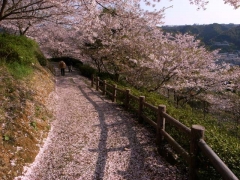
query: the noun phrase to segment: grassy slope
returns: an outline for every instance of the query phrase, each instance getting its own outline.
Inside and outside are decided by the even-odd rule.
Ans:
[[[33,47],[32,41],[22,37],[10,37],[11,41],[4,42],[8,37],[1,37],[0,40],[1,49],[0,70],[0,129],[1,136],[0,141],[0,177],[3,179],[12,179],[16,176],[21,174],[23,167],[27,163],[32,163],[39,150],[39,145],[45,137],[46,137],[50,127],[49,123],[52,117],[52,113],[46,106],[49,93],[54,90],[54,84],[53,77],[50,71],[40,65],[38,59],[41,55],[35,44]],[[10,56],[6,56],[9,51]],[[24,46],[21,45],[24,41]]]

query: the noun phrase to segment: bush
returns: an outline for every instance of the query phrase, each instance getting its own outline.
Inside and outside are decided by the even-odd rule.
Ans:
[[[36,52],[36,57],[41,66],[46,66],[47,64],[47,60],[44,55],[40,52],[38,52],[37,54]]]
[[[82,75],[86,77],[91,78],[92,76],[97,74],[97,70],[88,65],[80,65],[79,67],[78,65],[79,71],[80,69],[81,75]]]
[[[114,75],[106,72],[100,72],[102,73],[98,73],[97,76],[101,78],[100,79],[104,80],[107,79],[115,80],[116,79]]]

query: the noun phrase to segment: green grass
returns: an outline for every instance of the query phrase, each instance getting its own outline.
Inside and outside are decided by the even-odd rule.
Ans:
[[[41,52],[36,42],[24,36],[17,36],[6,34],[0,33],[0,65],[6,67],[8,71],[13,77],[17,79],[21,79],[29,75],[33,72],[33,66],[38,63],[39,63],[44,66],[48,63],[46,59]]]
[[[6,64],[6,65],[8,69],[8,70],[13,77],[17,79],[21,79],[28,76],[29,75],[33,72],[33,70],[31,66],[18,63],[19,62],[14,62],[12,63]]]
[[[24,36],[17,36],[1,33],[0,34],[0,62],[3,63],[11,64],[16,62],[22,65],[29,65],[33,63],[39,63],[43,66],[47,64],[47,60],[46,59],[41,52],[36,42]]]

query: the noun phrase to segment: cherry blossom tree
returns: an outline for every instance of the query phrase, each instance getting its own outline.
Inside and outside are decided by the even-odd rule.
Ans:
[[[109,11],[101,14],[95,20],[99,24],[87,32],[88,35],[84,42],[86,46],[84,53],[89,55],[92,59],[94,64],[98,67],[99,71],[104,70],[115,74],[119,74],[126,78],[127,81],[138,88],[144,87],[151,91],[158,91],[162,88],[169,88],[173,89],[180,95],[186,99],[197,97],[206,101],[205,95],[208,93],[215,93],[226,89],[224,82],[236,79],[239,73],[239,68],[233,68],[223,64],[216,64],[217,52],[208,52],[205,48],[201,46],[199,41],[192,36],[186,34],[173,36],[169,34],[163,34],[159,28],[156,28],[156,24],[161,22],[150,21],[152,15],[138,11],[139,16],[131,16],[119,8],[114,9],[104,9]],[[158,13],[159,17],[163,15],[163,11]],[[130,18],[121,18],[123,17],[132,17]]]
[[[160,23],[163,15],[162,11],[151,13],[143,12],[139,9],[136,9],[134,14],[132,11],[127,11],[120,6],[115,6],[114,9],[109,8],[104,8],[95,21],[98,25],[91,29],[87,29],[84,35],[84,40],[82,44],[82,48],[84,49],[84,53],[88,54],[93,60],[94,64],[98,67],[99,71],[105,70],[112,73],[117,74],[123,73],[123,71],[131,71],[131,65],[133,65],[134,58],[138,61],[143,58],[148,56],[148,50],[151,48],[146,48],[151,41],[150,37],[146,34],[151,34],[154,30],[154,29],[160,33],[160,29],[156,25]],[[157,20],[153,20],[154,17]]]
[[[81,57],[81,54],[76,40],[77,38],[80,42],[81,32],[77,31],[71,27],[64,24],[57,24],[49,22],[45,22],[44,24],[40,24],[39,26],[36,26],[28,31],[27,34],[30,37],[36,40],[39,44],[41,49],[45,55],[45,56],[50,57],[54,57],[69,56],[77,58]]]
[[[5,0],[1,0],[0,7],[1,5],[0,17],[0,21],[4,20],[23,19],[43,18],[44,16],[45,18],[49,17],[49,13],[47,11],[55,6],[54,4],[47,1],[41,0],[34,0],[36,1],[30,0],[21,0],[13,1]]]

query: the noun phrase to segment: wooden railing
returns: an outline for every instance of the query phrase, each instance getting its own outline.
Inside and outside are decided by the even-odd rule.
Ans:
[[[193,125],[190,129],[166,113],[166,105],[160,105],[157,107],[145,102],[145,97],[143,96],[137,97],[131,94],[129,89],[124,90],[117,88],[117,85],[113,85],[109,84],[105,81],[100,80],[99,77],[92,77],[91,85],[93,88],[95,84],[95,86],[97,91],[101,90],[104,95],[108,95],[111,99],[115,103],[119,95],[123,96],[122,101],[126,109],[130,109],[135,111],[138,115],[138,121],[141,122],[144,120],[154,127],[156,131],[156,142],[158,146],[161,146],[164,140],[167,140],[168,142],[178,154],[182,156],[189,166],[189,179],[193,180],[197,179],[197,157],[200,151],[208,158],[219,174],[226,180],[239,180],[233,173],[217,155],[207,144],[204,140],[204,134],[205,128],[200,125]],[[170,124],[176,128],[188,138],[190,143],[190,147],[189,151],[187,151],[166,132],[165,127],[166,122]],[[156,119],[154,120],[151,119],[144,114],[144,110],[147,108],[156,114]],[[136,107],[131,104],[137,104],[137,107]],[[131,103],[133,101],[136,103]]]

